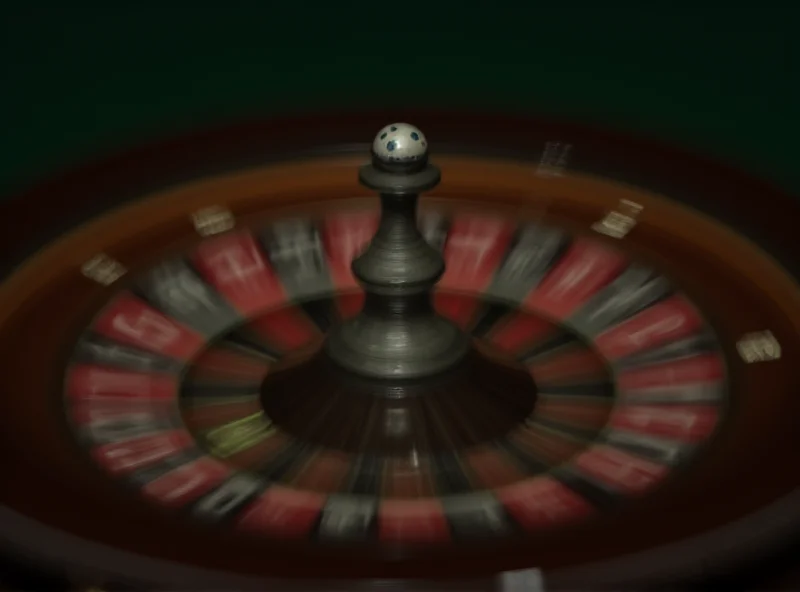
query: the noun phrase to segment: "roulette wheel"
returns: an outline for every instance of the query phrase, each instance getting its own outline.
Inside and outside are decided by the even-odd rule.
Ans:
[[[400,589],[513,590],[544,580],[549,588],[666,584],[735,562],[756,545],[767,547],[791,533],[800,515],[791,455],[798,450],[800,299],[793,249],[798,205],[782,192],[731,169],[663,146],[591,128],[543,120],[447,112],[333,114],[262,122],[151,145],[39,187],[5,207],[6,241],[17,243],[24,223],[83,210],[86,216],[47,236],[9,269],[0,293],[0,360],[2,383],[3,462],[8,480],[1,492],[4,537],[29,552],[75,565],[75,569],[142,586],[202,586],[271,589],[363,589],[402,582]]]

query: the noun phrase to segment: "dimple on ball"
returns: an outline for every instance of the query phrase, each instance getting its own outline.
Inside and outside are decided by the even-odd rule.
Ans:
[[[385,127],[378,132],[373,143],[373,154],[382,161],[388,163],[414,162],[423,159],[427,153],[427,140],[421,131],[414,126],[406,123],[395,123]]]

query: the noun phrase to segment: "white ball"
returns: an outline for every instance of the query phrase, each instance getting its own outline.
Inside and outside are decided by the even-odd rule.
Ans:
[[[373,152],[380,160],[388,163],[395,162],[406,162],[418,160],[424,157],[427,152],[427,140],[421,131],[414,126],[406,123],[394,123],[385,127],[377,134],[373,143]]]

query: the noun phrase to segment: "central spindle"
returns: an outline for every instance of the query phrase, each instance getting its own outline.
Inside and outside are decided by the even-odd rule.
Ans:
[[[428,143],[420,130],[408,124],[398,123],[387,126],[378,133],[372,146],[372,162],[362,167],[359,174],[360,183],[380,193],[381,216],[377,232],[366,250],[352,262],[353,273],[365,292],[364,306],[357,316],[332,329],[326,342],[326,352],[334,362],[352,372],[376,378],[409,379],[433,375],[451,368],[464,358],[469,349],[469,337],[451,322],[434,311],[431,294],[446,268],[440,253],[425,240],[417,226],[417,206],[420,193],[436,186],[441,178],[439,169],[428,162]]]
[[[352,262],[352,271],[365,292],[365,302],[358,316],[330,328],[323,351],[316,351],[302,363],[268,373],[261,387],[262,409],[275,425],[305,446],[321,446],[354,455],[372,468],[370,483],[381,483],[382,459],[393,458],[407,462],[429,455],[448,454],[497,440],[525,422],[535,405],[537,390],[529,371],[505,360],[502,364],[486,355],[492,348],[474,345],[469,335],[447,319],[437,314],[433,305],[433,290],[445,271],[444,258],[424,238],[417,225],[417,209],[419,194],[438,185],[441,171],[428,162],[428,147],[424,134],[409,124],[394,124],[381,129],[372,145],[372,162],[359,169],[360,182],[380,195],[381,219],[369,247]]]

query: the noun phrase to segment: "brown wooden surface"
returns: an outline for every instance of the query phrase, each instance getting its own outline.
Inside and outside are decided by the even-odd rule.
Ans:
[[[0,288],[0,366],[4,396],[0,401],[5,486],[0,493],[1,502],[62,529],[142,553],[213,568],[280,575],[308,574],[309,564],[331,576],[467,576],[532,565],[554,568],[638,551],[715,527],[771,502],[800,484],[792,454],[800,448],[796,419],[800,414],[800,374],[794,360],[800,359],[800,302],[796,285],[768,255],[706,216],[659,197],[577,174],[554,180],[537,177],[529,165],[454,156],[437,157],[445,178],[435,196],[463,207],[483,203],[520,217],[530,216],[583,233],[621,199],[632,199],[645,206],[639,225],[622,246],[665,272],[688,292],[727,342],[734,402],[724,429],[697,462],[653,495],[615,515],[541,541],[492,545],[491,549],[396,552],[390,560],[375,549],[361,549],[358,562],[343,560],[348,553],[332,549],[300,549],[284,543],[277,546],[205,532],[139,503],[100,475],[81,455],[65,430],[59,410],[60,373],[71,342],[109,292],[79,276],[79,265],[99,250],[109,253],[134,270],[196,240],[188,215],[201,206],[225,203],[246,222],[291,211],[308,211],[327,201],[366,195],[356,184],[355,166],[364,158],[347,156],[251,170],[163,190],[84,226],[38,253]],[[678,167],[669,152],[626,153],[634,170],[698,188],[708,203],[766,233],[786,256],[796,242],[793,223],[797,205],[764,185],[742,180],[726,170],[693,163]],[[4,245],[15,245],[25,237],[18,229],[27,221],[46,223],[83,204],[108,200],[126,176],[135,183],[167,173],[169,156],[181,160],[172,146],[163,151],[143,152],[113,164],[32,192],[21,203],[3,205]],[[732,343],[745,332],[771,329],[783,346],[783,360],[745,366],[736,355]],[[189,167],[208,159],[218,162],[254,138],[245,133],[241,145],[231,146],[233,136],[207,137],[206,153]],[[520,127],[485,123],[476,142],[512,147]],[[455,122],[444,119],[428,136],[457,139]],[[603,136],[588,136],[598,149]],[[360,127],[375,127],[366,118]],[[300,133],[293,140],[311,139]]]

